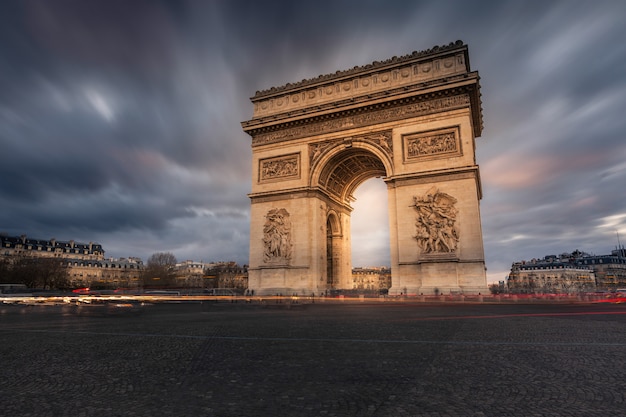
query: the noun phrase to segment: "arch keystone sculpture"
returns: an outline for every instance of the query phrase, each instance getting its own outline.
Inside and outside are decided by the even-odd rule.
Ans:
[[[478,73],[470,70],[467,44],[457,42],[423,51],[258,92],[251,98],[254,108],[253,118],[241,124],[252,139],[252,171],[249,286],[257,294],[319,294],[329,289],[352,289],[350,219],[354,191],[366,180],[379,176],[386,183],[389,217],[392,282],[390,294],[421,294],[455,292],[475,293],[487,291],[479,202],[482,197],[479,172],[475,159],[475,139],[482,133],[482,114]]]

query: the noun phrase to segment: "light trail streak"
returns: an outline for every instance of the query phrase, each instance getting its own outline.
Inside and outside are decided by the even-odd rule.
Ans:
[[[575,347],[579,346],[592,347],[626,347],[626,342],[529,342],[523,341],[519,342],[511,341],[441,340],[414,340],[392,339],[369,339],[339,338],[267,337],[195,335],[152,333],[101,332],[89,331],[70,331],[39,329],[18,329],[4,328],[0,332],[11,333],[37,333],[60,334],[106,336],[152,338],[169,338],[199,340],[214,340],[250,342],[294,342],[317,343],[339,343],[372,344],[396,344],[419,345],[447,345],[470,346],[530,346]]]

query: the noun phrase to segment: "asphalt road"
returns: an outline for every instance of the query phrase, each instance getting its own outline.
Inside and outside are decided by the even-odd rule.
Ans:
[[[472,416],[626,416],[626,304],[527,304],[319,303],[304,305],[258,305],[219,303],[151,305],[138,311],[66,306],[0,306],[0,416]]]

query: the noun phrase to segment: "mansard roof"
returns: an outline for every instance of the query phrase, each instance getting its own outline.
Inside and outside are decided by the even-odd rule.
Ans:
[[[614,251],[609,255],[592,255],[584,252],[576,251],[571,254],[564,253],[559,258],[555,255],[548,255],[541,259],[534,259],[530,261],[522,261],[513,263],[513,268],[525,270],[541,268],[544,269],[575,268],[592,268],[596,264],[626,264],[626,257],[620,255],[624,249]]]
[[[72,240],[68,241],[61,241],[53,238],[49,240],[31,238],[27,238],[26,235],[16,236],[12,236],[0,235],[1,246],[14,248],[18,245],[29,246],[29,245],[35,248],[39,247],[47,249],[48,248],[54,249],[59,248],[72,248],[82,250],[104,252],[102,247],[100,244],[91,242],[87,243],[77,242]]]

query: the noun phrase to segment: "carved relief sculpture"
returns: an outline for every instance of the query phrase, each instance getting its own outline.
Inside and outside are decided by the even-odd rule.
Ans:
[[[403,154],[405,162],[416,162],[427,159],[449,158],[463,155],[460,137],[459,126],[454,126],[436,131],[414,133],[403,135],[402,139],[403,145]]]
[[[286,209],[282,208],[280,209],[272,209],[267,213],[263,231],[264,255],[264,262],[288,262],[291,257],[292,242],[291,241],[291,227],[290,216]]]
[[[301,126],[287,127],[276,131],[266,132],[260,132],[252,137],[252,147],[256,146],[284,141],[314,135],[338,131],[380,123],[440,112],[449,109],[461,108],[470,104],[470,98],[468,94],[462,94],[453,96],[417,102],[398,107],[367,111],[361,114],[345,116],[330,120],[314,121]]]
[[[310,144],[309,145],[310,165],[312,166],[317,162],[319,158],[326,150],[331,148],[339,143],[344,143],[347,141],[360,141],[373,143],[379,146],[388,155],[393,159],[393,151],[392,136],[391,129],[370,134],[353,136],[345,138],[341,138],[331,141],[321,142]]]
[[[431,254],[438,253],[451,253],[456,251],[459,239],[459,234],[455,224],[458,211],[455,207],[457,200],[448,194],[439,192],[434,186],[425,195],[419,198],[413,196],[414,204],[410,207],[414,207],[417,212],[417,218],[416,225],[417,231],[416,240],[423,253]]]
[[[457,142],[454,131],[445,133],[408,139],[407,144],[407,153],[409,158],[414,158],[422,156],[455,152],[457,151]]]
[[[325,150],[329,148],[338,141],[331,141],[329,142],[324,142],[311,144],[309,145],[310,165],[312,166],[319,158]]]
[[[299,177],[300,173],[299,154],[295,154],[282,157],[259,160],[260,168],[260,181],[287,178]]]
[[[393,148],[391,135],[391,131],[386,131],[377,134],[370,138],[369,138],[377,143],[388,155],[393,156]]]

